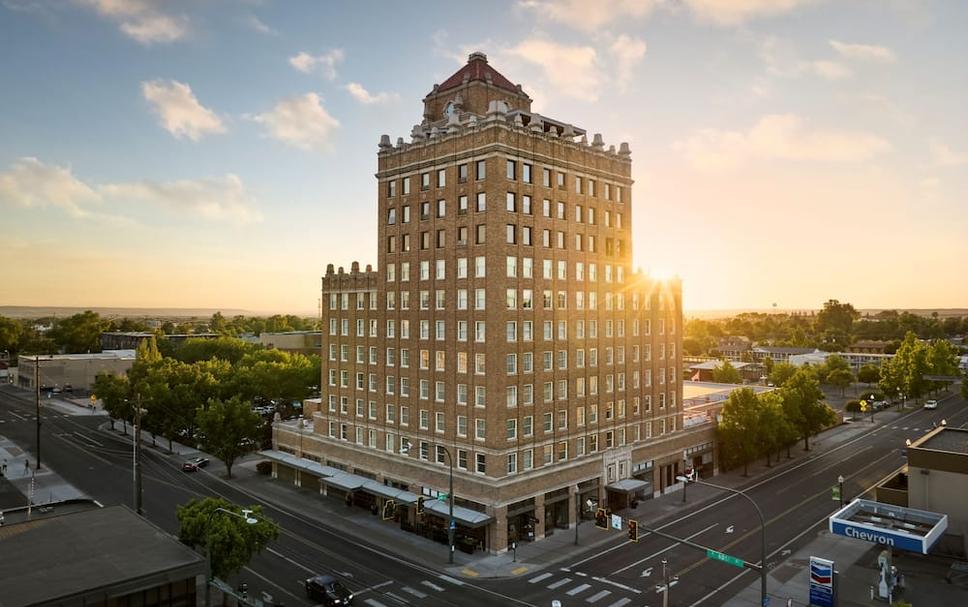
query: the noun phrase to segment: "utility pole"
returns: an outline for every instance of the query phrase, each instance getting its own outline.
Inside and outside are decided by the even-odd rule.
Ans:
[[[35,470],[41,469],[41,422],[40,399],[40,374],[39,370],[40,364],[40,358],[39,354],[35,356],[35,393],[36,415],[36,459]]]
[[[134,504],[136,513],[143,516],[142,497],[141,452],[141,415],[142,411],[140,394],[136,394],[136,399],[134,417],[135,426],[134,431],[133,454],[133,478]]]

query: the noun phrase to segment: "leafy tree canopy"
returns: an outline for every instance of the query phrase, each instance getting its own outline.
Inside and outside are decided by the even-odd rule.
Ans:
[[[265,515],[260,505],[253,505],[246,508],[257,522],[252,525],[243,520],[242,508],[224,499],[210,498],[195,499],[177,507],[176,514],[180,526],[179,540],[192,547],[203,547],[210,552],[213,577],[225,578],[238,571],[248,564],[253,556],[265,548],[270,542],[278,537],[280,526]],[[230,514],[218,510],[219,508],[234,513]]]

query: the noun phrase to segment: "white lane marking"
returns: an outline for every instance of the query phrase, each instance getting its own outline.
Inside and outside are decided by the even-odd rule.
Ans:
[[[465,584],[464,582],[455,578],[445,575],[438,575],[439,579],[458,586],[464,586]]]
[[[401,590],[419,598],[426,598],[428,595],[425,593],[415,589],[406,586],[401,588]]]
[[[404,605],[409,604],[409,601],[402,597],[392,592],[388,592],[384,593],[385,596],[390,598],[399,603]]]
[[[372,607],[387,607],[384,604],[377,601],[373,599],[365,599],[364,603],[371,606]]]
[[[550,572],[545,573],[541,574],[529,579],[529,583],[537,583],[552,576]]]
[[[657,585],[656,588],[656,594],[660,594],[667,590],[665,585]],[[678,583],[678,580],[673,580],[669,582],[668,587],[670,589]]]
[[[14,417],[21,421],[25,421],[25,418],[19,415],[12,411],[9,411],[9,414]]]
[[[871,436],[872,432],[867,432],[845,442],[815,457],[812,455],[800,463],[784,470],[778,474],[769,476],[747,487],[741,488],[745,492],[749,492],[759,487],[783,477],[807,465],[812,464],[829,455]],[[698,515],[736,497],[736,494],[732,493],[699,509],[662,525],[656,529],[661,530]],[[595,559],[614,550],[628,546],[628,542],[623,542],[592,555],[570,565],[571,568]],[[912,417],[918,412],[914,411],[905,415],[902,419]],[[650,534],[647,532],[640,535],[640,539]],[[842,464],[839,460],[836,464]]]
[[[90,444],[101,447],[104,447],[103,443],[97,441],[79,432],[72,433]]]
[[[607,606],[610,607],[622,607],[627,604],[631,602],[631,599],[627,598],[623,598]]]
[[[546,586],[546,588],[551,589],[556,589],[571,582],[571,578],[566,577],[553,583]]]
[[[646,569],[641,572],[640,577],[647,577],[651,576],[653,569],[652,567]]]
[[[99,501],[95,500],[92,502],[100,508],[101,508],[105,507]]]
[[[392,584],[393,582],[392,580],[388,580],[378,584],[365,588],[355,592],[355,595],[360,595],[366,592],[373,591]]]
[[[437,585],[427,580],[422,580],[421,584],[430,588],[438,592],[443,592],[444,588]]]
[[[282,559],[295,566],[303,570],[308,573],[315,575],[315,571],[309,568],[272,548],[267,548],[266,551],[277,556]]]
[[[593,577],[592,579],[599,582],[611,585],[618,588],[638,594],[641,594],[641,590],[613,581],[603,577]]]
[[[585,577],[588,575],[585,573],[579,572],[575,572],[575,574],[579,576]]]
[[[634,567],[680,545],[681,543],[677,542],[644,558],[630,564],[620,569],[618,569],[612,572],[613,575]],[[690,540],[703,533],[717,526],[720,523],[713,523],[705,528],[685,538],[685,539]],[[651,573],[651,567],[648,571]],[[646,578],[648,574],[644,574]]]
[[[586,602],[590,603],[594,603],[612,593],[608,590],[603,590],[599,592],[586,599]]]
[[[570,596],[574,596],[583,592],[592,586],[589,584],[582,584],[566,592],[566,594]]]

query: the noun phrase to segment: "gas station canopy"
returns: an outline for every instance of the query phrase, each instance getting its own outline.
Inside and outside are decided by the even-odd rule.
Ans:
[[[866,500],[857,499],[835,513],[829,519],[830,533],[883,545],[891,548],[924,554],[928,554],[929,551],[947,529],[948,519],[947,515]]]

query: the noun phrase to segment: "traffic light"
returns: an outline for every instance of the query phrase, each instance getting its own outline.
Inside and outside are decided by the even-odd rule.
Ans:
[[[628,524],[628,537],[630,541],[637,542],[638,540],[638,536],[637,521],[629,519]]]
[[[605,508],[598,508],[596,512],[595,519],[595,526],[601,529],[608,529],[608,514]]]
[[[421,497],[418,498],[417,505],[417,514],[420,515],[424,514],[425,508],[424,506],[425,498],[421,496]]]
[[[396,506],[394,500],[387,500],[384,504],[382,516],[383,520],[388,520],[394,518],[395,510]]]

